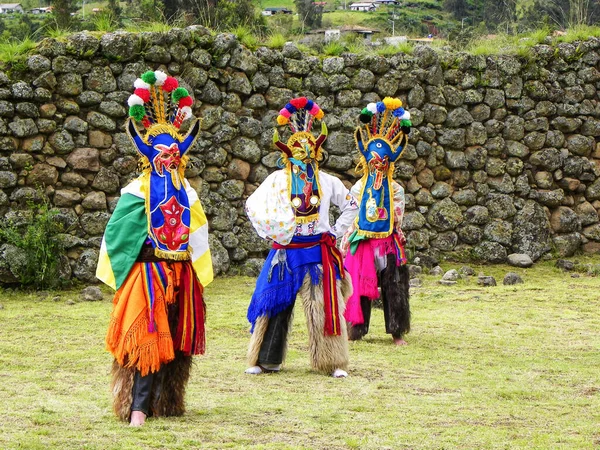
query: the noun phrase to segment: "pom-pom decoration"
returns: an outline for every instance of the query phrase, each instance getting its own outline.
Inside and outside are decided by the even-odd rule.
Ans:
[[[183,120],[185,120],[189,119],[192,115],[192,111],[191,107],[187,106],[183,106],[185,107],[182,107],[180,111],[181,111],[183,115],[184,115]]]
[[[151,95],[149,89],[138,88],[134,90],[134,95],[135,95],[142,99],[143,103],[147,103],[150,99]]]
[[[150,85],[154,85],[156,81],[156,79],[155,72],[152,71],[148,71],[143,74],[142,73],[141,79],[146,83]]]
[[[174,102],[178,102],[181,98],[189,96],[187,89],[181,87],[177,87],[172,93],[172,99]]]
[[[150,89],[151,85],[140,78],[137,78],[134,83],[134,87],[137,89]]]
[[[135,105],[139,105],[143,106],[145,102],[144,101],[141,97],[135,94],[134,94],[129,97],[127,102],[130,107]]]
[[[369,138],[375,136],[383,137],[393,142],[403,134],[408,134],[412,125],[410,121],[410,113],[402,107],[403,103],[399,98],[385,97],[382,101],[375,103],[370,103],[360,112],[359,121],[365,125]]]
[[[162,70],[144,72],[134,83],[134,93],[128,98],[129,116],[143,125],[147,129],[156,124],[165,124],[179,129],[182,122],[192,116],[193,99],[185,88],[179,86],[179,82],[173,77],[169,76]]]
[[[158,70],[154,72],[156,80],[154,84],[157,86],[162,86],[167,78],[167,74],[165,72],[159,71]]]
[[[169,92],[171,92],[177,88],[178,88],[178,82],[176,78],[168,76],[162,86],[164,91]]]
[[[137,104],[135,104],[129,107],[129,115],[133,118],[138,121],[142,121],[146,115],[146,111],[143,105]]]
[[[193,101],[192,97],[188,95],[187,97],[184,97],[180,99],[178,104],[179,108],[192,106],[193,102]]]
[[[304,97],[300,97],[290,100],[285,107],[280,110],[277,119],[277,124],[280,125],[290,124],[291,129],[294,133],[298,131],[310,131],[314,119],[321,120],[324,116],[324,112],[315,102]]]

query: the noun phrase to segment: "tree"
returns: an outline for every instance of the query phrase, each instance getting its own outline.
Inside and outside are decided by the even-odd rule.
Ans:
[[[120,25],[121,21],[121,13],[122,11],[118,0],[108,0],[108,4],[107,9],[113,23],[117,25]]]
[[[312,0],[293,0],[296,7],[300,21],[301,21],[303,30],[305,26],[308,28],[317,28],[321,26],[322,22],[322,14],[323,8]]]
[[[71,14],[77,10],[74,4],[74,0],[52,0],[53,13],[56,23],[57,27],[60,29],[69,29],[72,24],[72,19]]]
[[[467,0],[444,0],[444,9],[453,14],[456,19],[461,20],[468,15],[469,5]]]

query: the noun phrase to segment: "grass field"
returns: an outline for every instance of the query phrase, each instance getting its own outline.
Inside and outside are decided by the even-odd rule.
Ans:
[[[3,291],[0,301],[0,449],[200,449],[225,448],[290,449],[591,449],[600,447],[600,285],[598,277],[574,277],[555,268],[550,260],[531,269],[516,269],[505,266],[475,267],[476,272],[497,276],[500,286],[488,288],[477,286],[475,278],[460,281],[456,286],[441,287],[434,276],[423,276],[423,286],[412,292],[413,327],[406,347],[395,347],[384,333],[382,311],[375,310],[370,334],[362,341],[351,343],[351,363],[348,379],[335,379],[310,372],[307,354],[307,338],[302,311],[298,307],[287,362],[280,374],[253,376],[245,375],[245,353],[249,335],[244,313],[255,282],[248,277],[220,278],[207,288],[207,355],[197,358],[188,389],[186,414],[180,418],[150,419],[142,429],[130,428],[113,416],[108,388],[111,358],[102,344],[111,306],[109,290],[103,302],[79,302],[78,291],[27,294]],[[501,280],[506,271],[517,271],[526,283],[514,286],[501,286]],[[460,268],[461,264],[443,264],[443,269]],[[585,262],[600,263],[600,257]]]

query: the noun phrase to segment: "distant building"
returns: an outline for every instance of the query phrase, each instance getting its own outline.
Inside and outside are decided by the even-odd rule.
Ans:
[[[400,1],[396,0],[373,0],[373,4],[377,7],[381,5],[399,6],[400,5]]]
[[[0,14],[19,13],[24,13],[24,11],[20,3],[0,3]]]
[[[383,38],[384,42],[389,45],[396,45],[407,42],[409,37],[405,36],[393,36],[391,37],[387,37]]]
[[[376,6],[371,2],[358,2],[350,4],[350,10],[355,11],[369,12],[374,11],[376,10]]]
[[[40,7],[38,8],[33,8],[29,10],[29,13],[34,14],[48,14],[52,12],[52,8],[50,7]]]
[[[356,25],[348,25],[340,27],[341,34],[348,34],[353,33],[361,36],[367,41],[371,41],[371,39],[375,33],[380,33],[379,30],[369,28]]]
[[[280,7],[274,7],[270,8],[266,8],[262,11],[262,15],[269,16],[275,15],[278,14],[290,14],[294,13],[290,10],[286,8]]]

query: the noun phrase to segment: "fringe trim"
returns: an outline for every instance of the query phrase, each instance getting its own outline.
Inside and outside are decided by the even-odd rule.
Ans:
[[[319,213],[308,216],[302,216],[300,217],[296,216],[295,221],[298,224],[306,224],[310,223],[314,221],[318,221],[319,217]]]
[[[154,249],[155,256],[165,259],[175,261],[186,261],[191,259],[189,251],[183,252],[179,252],[167,251],[157,248]]]
[[[358,235],[373,239],[382,239],[387,237],[391,235],[391,231],[383,232],[373,232],[360,229],[356,229]]]
[[[140,344],[141,339],[147,338],[148,319],[144,310],[131,327],[123,338],[120,329],[120,323],[111,318],[109,325],[106,342],[108,350],[112,353],[119,364],[126,368],[135,368],[139,370],[144,377],[149,372],[155,372],[159,370],[161,363],[169,362],[174,359],[173,343],[170,333],[160,332],[157,337]],[[161,355],[164,357],[161,362]]]

